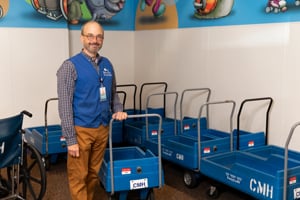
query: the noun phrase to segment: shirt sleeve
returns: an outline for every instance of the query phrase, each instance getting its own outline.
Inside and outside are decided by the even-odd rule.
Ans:
[[[58,103],[59,117],[60,115],[62,129],[62,133],[65,138],[68,146],[75,144],[77,144],[76,133],[74,125],[73,116],[73,94],[75,86],[75,81],[77,78],[77,76],[75,68],[72,62],[70,61],[65,61],[60,67],[57,72],[57,83]]]

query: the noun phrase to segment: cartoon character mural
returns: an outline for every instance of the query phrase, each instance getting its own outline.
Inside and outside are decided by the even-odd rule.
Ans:
[[[152,10],[153,16],[158,17],[162,16],[164,13],[166,9],[166,7],[165,3],[161,0],[155,0],[155,3],[154,0],[141,0],[140,3],[140,10],[143,11],[145,10],[146,6],[147,6],[151,7],[152,5]],[[154,1],[154,5],[153,3]]]
[[[45,15],[49,18],[53,20],[57,20],[62,17],[62,15],[59,4],[60,3],[59,1],[61,0],[31,0],[31,3],[34,8],[35,9],[40,13]]]
[[[9,0],[2,0],[0,3],[0,19],[4,17],[8,11],[9,7]]]
[[[266,8],[266,13],[275,12],[273,13],[283,12],[287,10],[287,8],[286,4],[287,4],[285,0],[268,0],[268,2]],[[296,6],[297,4],[297,0],[295,2]]]
[[[138,1],[138,5],[136,8],[135,29],[138,30],[162,29],[178,28],[178,19],[177,4],[178,0],[140,0]]]
[[[194,14],[195,17],[201,19],[211,19],[224,17],[230,14],[231,11],[234,4],[234,0],[194,0],[194,7],[196,10]]]
[[[125,1],[126,0],[86,0],[86,4],[92,15],[92,20],[106,20],[111,18],[123,9]]]
[[[84,3],[83,0],[69,0],[65,1],[61,1],[61,7],[62,13],[65,19],[69,21],[69,23],[74,24],[78,24],[81,19],[82,19],[83,13],[81,7],[82,4]]]
[[[111,19],[115,15],[120,12],[123,8],[126,0],[31,0],[31,3],[36,11],[45,15],[49,18],[53,20],[57,20],[63,16],[64,18],[72,24],[78,24],[82,20],[94,20],[98,21]]]

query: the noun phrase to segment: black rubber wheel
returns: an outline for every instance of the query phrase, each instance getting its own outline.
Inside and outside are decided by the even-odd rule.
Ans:
[[[46,172],[44,163],[38,151],[33,147],[30,144],[24,143],[23,158],[23,162],[20,166],[20,176],[19,178],[21,191],[21,196],[26,199],[37,200],[42,200],[46,190],[46,182],[47,184],[46,176]],[[8,180],[12,180],[11,177],[13,168],[8,168],[8,169],[7,173],[9,178]]]
[[[119,196],[118,193],[114,193],[112,196],[109,192],[108,194],[108,200],[119,200]]]
[[[207,191],[206,193],[208,197],[215,199],[216,199],[220,196],[220,192],[218,188],[215,186],[210,186],[210,187]]]
[[[49,171],[51,166],[51,160],[49,154],[48,156],[42,157],[42,160],[45,166],[46,171]]]
[[[155,197],[153,189],[150,189],[147,195],[147,196],[146,200],[155,200]]]
[[[186,187],[191,188],[195,188],[198,184],[198,176],[194,173],[196,172],[190,171],[185,171],[183,176],[183,180]]]
[[[7,180],[3,179],[0,175],[0,199],[5,197],[8,196],[10,189],[9,185]]]

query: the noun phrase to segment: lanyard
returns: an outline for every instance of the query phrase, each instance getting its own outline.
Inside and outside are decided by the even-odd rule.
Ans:
[[[100,60],[96,59],[97,60],[91,60],[92,64],[96,70],[99,78],[99,82],[100,82],[102,88],[104,79],[103,77],[103,73],[101,73],[101,67]]]

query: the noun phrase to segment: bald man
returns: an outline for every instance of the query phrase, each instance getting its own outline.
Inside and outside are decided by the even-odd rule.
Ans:
[[[123,120],[127,118],[127,113],[123,111],[123,107],[116,92],[116,80],[114,70],[111,62],[105,57],[99,55],[99,52],[102,47],[104,39],[104,31],[101,25],[95,21],[89,21],[82,26],[80,40],[83,47],[81,52],[65,61],[63,63],[57,71],[57,89],[59,101],[59,112],[63,135],[66,139],[68,151],[67,166],[70,193],[73,200],[93,200],[95,186],[99,180],[98,174],[102,161],[107,143],[109,130],[109,122],[111,118],[118,120]]]

